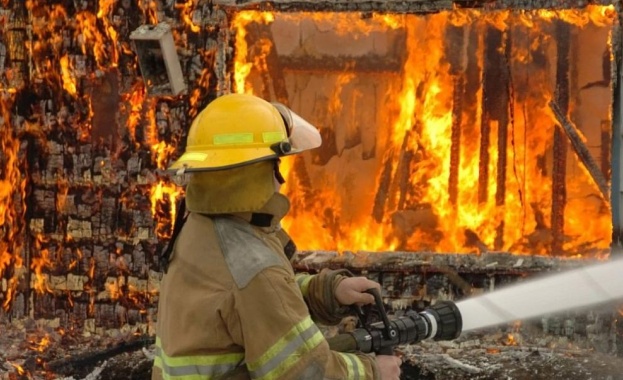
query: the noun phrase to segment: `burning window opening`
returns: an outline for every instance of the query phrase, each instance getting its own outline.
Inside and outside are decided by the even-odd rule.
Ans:
[[[286,191],[294,204],[286,224],[301,249],[444,252],[457,253],[501,251],[524,254],[549,254],[577,257],[607,257],[612,239],[612,218],[609,195],[611,158],[614,54],[611,44],[617,21],[614,6],[592,6],[581,9],[557,10],[448,10],[426,15],[361,13],[240,11],[231,23],[236,29],[236,90],[284,102],[321,129],[324,139],[322,148],[287,163]]]

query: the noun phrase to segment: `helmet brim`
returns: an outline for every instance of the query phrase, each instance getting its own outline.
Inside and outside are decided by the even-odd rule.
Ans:
[[[239,147],[231,147],[214,150],[206,151],[188,151],[182,154],[167,170],[176,172],[182,170],[185,172],[208,171],[224,170],[247,165],[257,162],[274,159],[278,159],[278,155],[271,149],[267,147],[246,148],[242,149]]]

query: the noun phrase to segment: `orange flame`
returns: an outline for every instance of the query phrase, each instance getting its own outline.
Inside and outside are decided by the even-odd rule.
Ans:
[[[20,376],[26,375],[27,372],[22,366],[15,363],[13,363],[9,362],[9,364],[15,368]]]
[[[176,8],[180,9],[182,21],[189,27],[192,32],[197,33],[201,31],[201,27],[193,22],[193,17],[192,17],[196,1],[192,0],[188,0],[184,3],[176,4]]]
[[[265,64],[272,42],[250,40],[248,33],[252,24],[294,26],[293,33],[298,33],[298,25],[305,20],[336,39],[346,34],[350,42],[362,39],[374,32],[400,31],[405,38],[401,69],[376,81],[385,93],[373,92],[379,100],[366,103],[356,85],[366,79],[354,72],[328,73],[317,79],[311,73],[301,81],[290,101],[313,114],[301,114],[335,139],[368,126],[355,125],[356,113],[371,108],[377,110],[374,119],[362,123],[377,122],[391,127],[376,131],[376,157],[362,161],[360,148],[343,148],[322,166],[314,164],[315,152],[282,165],[288,181],[283,189],[292,201],[293,209],[284,223],[301,249],[374,250],[432,250],[438,252],[472,252],[483,249],[532,254],[551,254],[547,227],[541,221],[550,221],[552,204],[552,175],[544,173],[541,157],[549,157],[556,121],[547,105],[555,90],[550,79],[551,73],[536,63],[534,55],[547,54],[556,46],[547,31],[553,20],[561,20],[576,28],[611,28],[616,19],[613,6],[590,6],[583,9],[563,10],[503,11],[457,10],[424,16],[404,15],[364,18],[354,14],[322,13],[280,13],[246,11],[238,13],[231,24],[236,32],[235,89],[238,93],[265,93],[266,76],[270,75]],[[515,76],[531,73],[531,85],[520,95],[514,94],[507,152],[498,152],[498,132],[502,127],[497,119],[491,121],[486,163],[481,163],[479,156],[481,133],[477,120],[481,117],[483,98],[482,88],[473,93],[474,102],[463,104],[458,174],[460,184],[455,202],[448,197],[451,165],[454,87],[461,74],[456,74],[443,45],[449,28],[464,25],[484,33],[489,26],[508,34],[509,28],[527,36],[528,45],[512,46],[510,70],[516,70]],[[610,205],[603,201],[586,201],[598,191],[587,170],[574,156],[576,171],[565,179],[569,195],[565,208],[564,251],[599,256],[608,254],[611,235]],[[314,37],[305,30],[298,41],[287,40],[284,45],[296,54],[311,55],[325,46],[306,43]],[[498,199],[498,163],[503,157],[507,163],[503,199]],[[326,100],[304,99],[304,85],[321,91]],[[285,72],[286,82],[298,83],[294,73]],[[477,63],[483,71],[483,48],[479,47]],[[372,208],[382,210],[382,216],[370,216]],[[478,188],[485,186],[486,200],[479,196]],[[489,174],[486,178],[479,174],[484,168]],[[591,214],[591,224],[582,223]]]
[[[19,284],[19,269],[23,267],[22,249],[26,203],[26,191],[27,177],[22,174],[20,168],[20,162],[18,154],[20,145],[20,141],[11,124],[11,112],[13,91],[0,91],[0,115],[2,121],[0,125],[0,145],[3,153],[0,160],[0,224],[3,228],[3,233],[0,237],[0,278],[4,278],[5,272],[12,267],[13,271],[12,277],[8,278],[8,288],[6,292],[6,297],[2,303],[2,307],[6,310],[10,307],[13,296]]]
[[[507,334],[505,341],[502,343],[507,346],[517,346],[518,344],[518,343],[513,335],[514,334]]]
[[[32,258],[31,267],[35,275],[34,283],[33,286],[36,292],[41,294],[46,293],[53,293],[53,290],[50,288],[47,277],[44,273],[44,269],[50,269],[54,267],[54,263],[51,258],[48,249],[42,248],[42,244],[48,240],[44,236],[39,234],[36,238],[35,243],[35,252],[39,253]]]
[[[37,342],[32,340],[28,343],[30,343],[30,349],[34,351],[43,352],[50,346],[51,342],[51,340],[49,334],[44,334],[46,335]]]

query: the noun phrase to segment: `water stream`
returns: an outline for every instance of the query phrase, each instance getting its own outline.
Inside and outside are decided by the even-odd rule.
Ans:
[[[533,279],[472,298],[459,301],[457,305],[463,318],[463,332],[484,328],[554,313],[600,305],[619,300],[623,301],[623,258],[617,258],[603,263],[595,264],[565,272]]]

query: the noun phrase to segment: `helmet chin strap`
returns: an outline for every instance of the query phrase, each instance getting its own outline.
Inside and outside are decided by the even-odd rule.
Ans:
[[[281,185],[285,183],[285,179],[281,173],[279,169],[279,166],[280,160],[278,159],[274,161],[274,177],[276,182],[275,185],[277,191],[279,191]]]

